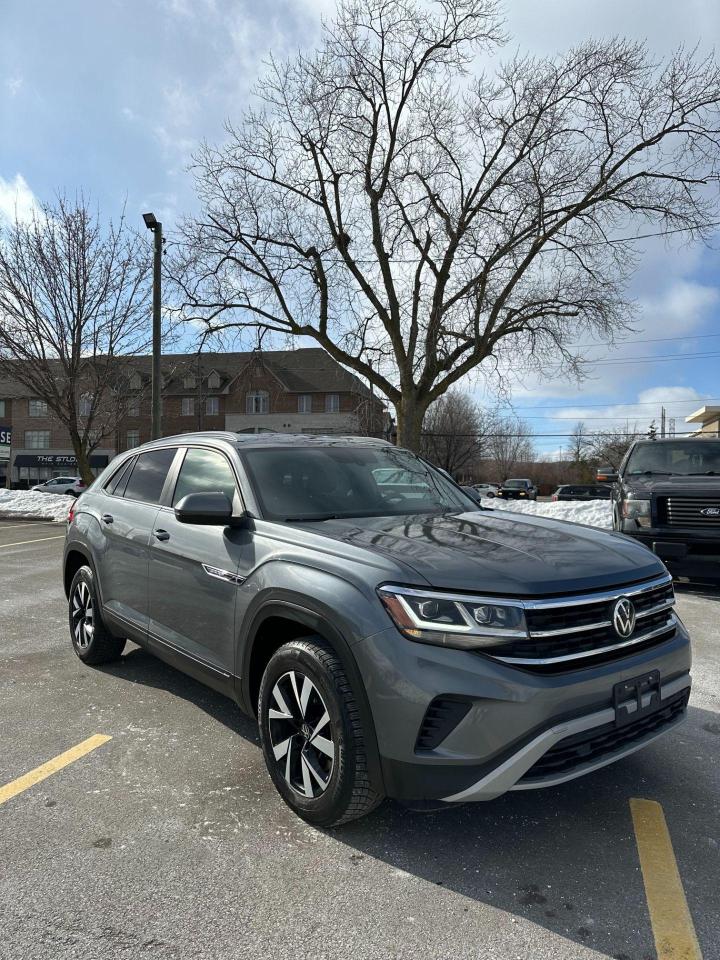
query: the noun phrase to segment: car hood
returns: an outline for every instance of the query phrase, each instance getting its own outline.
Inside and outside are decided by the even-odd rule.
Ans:
[[[535,596],[580,591],[624,584],[662,574],[665,567],[646,547],[626,537],[567,522],[527,516],[502,516],[500,511],[481,510],[455,515],[430,515],[333,520],[322,523],[322,535],[353,546],[377,551],[410,568],[434,587],[488,592],[521,596]]]
[[[625,489],[639,496],[664,495],[700,495],[707,494],[716,496],[720,494],[720,476],[683,476],[663,476],[647,477],[641,476],[625,477],[624,482]]]

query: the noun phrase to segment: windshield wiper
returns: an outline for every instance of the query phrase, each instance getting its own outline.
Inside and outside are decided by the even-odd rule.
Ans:
[[[335,519],[339,519],[339,516],[335,514],[325,514],[321,515],[292,517],[285,517],[282,522],[320,522]]]
[[[663,476],[676,476],[680,474],[669,471],[646,470],[644,471],[630,471],[627,476],[654,476],[658,475]]]
[[[704,471],[700,472],[687,474],[687,476],[714,476],[718,475],[717,471],[713,470]]]

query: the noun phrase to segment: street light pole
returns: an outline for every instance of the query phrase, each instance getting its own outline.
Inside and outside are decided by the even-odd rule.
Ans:
[[[161,285],[162,281],[161,264],[163,240],[162,225],[152,213],[145,213],[143,217],[146,227],[152,231],[154,236],[153,285],[152,318],[152,372],[151,395],[152,417],[152,439],[158,439],[162,436],[161,415]]]

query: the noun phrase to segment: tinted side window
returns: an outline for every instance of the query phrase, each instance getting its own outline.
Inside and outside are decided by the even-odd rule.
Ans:
[[[124,493],[125,498],[144,502],[155,503],[159,502],[165,480],[176,453],[176,449],[162,449],[138,455],[136,462]]]
[[[197,449],[189,449],[184,459],[175,489],[173,500],[173,506],[185,496],[192,493],[205,492],[221,492],[225,494],[232,504],[236,486],[235,476],[226,458],[216,451]]]
[[[129,458],[113,475],[105,487],[106,492],[111,495],[121,495],[123,486],[129,475],[135,458]]]

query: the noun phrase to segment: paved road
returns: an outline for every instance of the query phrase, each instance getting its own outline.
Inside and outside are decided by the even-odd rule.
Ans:
[[[478,958],[482,960],[585,960],[602,957],[649,960],[655,953],[628,802],[634,796],[661,802],[705,960],[720,958],[718,871],[720,771],[717,762],[720,739],[720,607],[713,593],[682,591],[678,607],[696,639],[695,685],[687,724],[643,752],[580,781],[547,791],[511,794],[491,804],[418,815],[388,802],[369,818],[333,832],[315,830],[294,817],[278,798],[265,772],[253,726],[229,702],[132,646],[119,664],[101,670],[84,667],[71,652],[59,574],[61,528],[47,524],[0,524],[0,786],[99,732],[113,737],[107,744],[0,806],[0,957],[57,960],[204,958]]]

